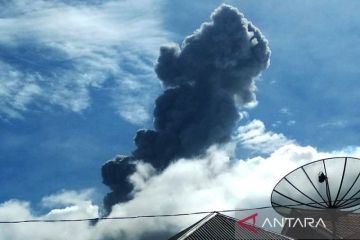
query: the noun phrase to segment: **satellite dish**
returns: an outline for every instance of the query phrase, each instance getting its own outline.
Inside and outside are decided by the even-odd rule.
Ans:
[[[330,210],[336,210],[336,212],[348,213],[353,212],[359,209],[360,201],[360,159],[351,157],[337,157],[318,160],[304,165],[292,171],[280,180],[274,188],[271,197],[271,203],[274,209],[281,215],[286,217],[295,210],[309,211],[310,210],[318,210],[315,212]]]

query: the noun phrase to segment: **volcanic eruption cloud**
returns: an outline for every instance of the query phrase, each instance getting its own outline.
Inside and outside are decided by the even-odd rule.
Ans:
[[[148,130],[142,129],[137,132],[134,140],[136,147],[131,156],[118,156],[114,159],[105,163],[102,168],[103,183],[110,187],[112,191],[104,199],[105,210],[110,213],[112,205],[131,199],[133,187],[128,181],[128,177],[135,172],[137,162],[141,161],[149,163],[159,172],[163,170],[173,161],[179,158],[188,158],[203,154],[212,144],[220,144],[228,142],[239,118],[239,109],[247,104],[255,102],[255,81],[262,71],[269,66],[270,52],[267,41],[260,31],[235,8],[228,5],[222,5],[212,13],[210,22],[203,23],[193,34],[185,38],[180,48],[176,43],[160,47],[160,55],[155,66],[155,70],[165,90],[155,101],[154,118],[154,130]]]

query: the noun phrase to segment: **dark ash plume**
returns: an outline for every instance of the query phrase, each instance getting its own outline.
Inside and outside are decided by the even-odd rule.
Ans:
[[[105,204],[109,210],[113,204],[120,201],[131,192],[126,177],[135,171],[133,159],[144,161],[151,164],[160,171],[167,167],[172,161],[178,158],[196,156],[203,153],[210,145],[225,143],[230,139],[233,130],[239,118],[238,108],[255,101],[255,79],[269,65],[270,51],[267,41],[260,31],[235,8],[227,5],[222,5],[211,14],[211,22],[205,23],[191,35],[186,38],[180,47],[176,44],[160,47],[160,54],[155,70],[161,82],[166,89],[163,94],[159,96],[155,103],[154,118],[154,130],[139,130],[135,137],[136,148],[133,153],[133,157],[125,158],[121,161],[109,162],[103,166],[103,175],[104,183],[114,191],[105,198]],[[121,174],[121,176],[115,176],[111,174]]]
[[[102,167],[101,172],[103,183],[109,187],[113,191],[109,193],[104,197],[104,205],[106,213],[111,213],[111,207],[117,203],[120,202],[128,201],[131,197],[127,194],[132,191],[132,186],[127,180],[129,173],[134,173],[136,166],[135,168],[134,158],[130,157],[118,155],[112,160],[106,162]]]

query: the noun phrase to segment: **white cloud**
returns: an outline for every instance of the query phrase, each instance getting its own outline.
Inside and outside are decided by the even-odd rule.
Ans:
[[[160,174],[156,175],[153,168],[146,164],[139,164],[137,172],[130,178],[136,190],[133,200],[115,206],[114,210],[110,216],[129,216],[155,214],[166,214],[197,211],[204,211],[265,206],[270,205],[270,195],[273,188],[280,179],[290,171],[306,163],[319,159],[334,156],[347,156],[360,157],[360,147],[351,147],[336,151],[328,152],[320,152],[309,146],[305,147],[292,144],[288,144],[276,150],[267,157],[256,157],[245,159],[231,160],[232,153],[231,146],[225,147],[211,147],[206,155],[200,158],[182,159],[172,164]],[[113,239],[135,240],[156,233],[169,231],[174,233],[193,223],[203,216],[197,216],[123,220],[113,221],[100,221],[96,226],[90,226],[84,223],[67,224],[63,223],[52,224],[46,223],[9,225],[5,228],[0,228],[0,236],[8,240],[29,239],[49,240],[62,239],[95,240],[108,238]],[[97,207],[90,201],[91,191],[87,190],[82,192],[67,191],[44,198],[42,202],[50,206],[64,205],[52,210],[47,214],[35,217],[28,203],[12,200],[0,205],[0,220],[11,220],[35,218],[56,219],[62,218],[91,217],[97,217]],[[151,239],[162,239],[155,237]],[[260,212],[261,216],[265,212]]]
[[[249,113],[245,111],[241,111],[240,110],[239,115],[240,120],[244,119],[249,117]]]
[[[324,122],[319,125],[320,128],[342,128],[344,127],[349,123],[345,120],[337,120],[335,121],[328,121]]]
[[[253,151],[261,153],[270,153],[274,151],[282,146],[289,144],[294,143],[294,140],[290,140],[280,133],[276,133],[269,131],[267,131],[263,122],[259,120],[254,120],[244,126],[240,126],[237,131],[234,138],[243,148],[252,150]]]
[[[294,120],[289,120],[287,123],[288,126],[292,126],[296,124],[296,121]]]
[[[1,106],[0,117],[7,118],[21,117],[22,113],[28,109],[30,104],[53,105],[58,105],[71,111],[79,112],[91,106],[91,89],[104,89],[105,84],[116,88],[109,92],[118,113],[127,119],[137,124],[148,119],[147,113],[148,101],[157,89],[153,86],[158,86],[153,69],[153,62],[157,55],[159,46],[167,41],[168,33],[163,30],[160,12],[160,0],[136,1],[109,1],[101,3],[86,3],[69,4],[62,1],[25,1],[17,0],[7,4],[0,14],[0,46],[5,54],[0,55],[0,102]],[[139,88],[147,90],[139,95]],[[133,99],[131,103],[123,101],[129,98]],[[131,109],[133,101],[137,104]],[[16,92],[18,96],[13,96],[12,92]],[[138,87],[133,89],[130,85]]]
[[[25,110],[28,104],[35,98],[40,95],[42,91],[40,87],[37,85],[36,76],[24,78],[24,74],[16,69],[5,63],[0,61],[0,118],[2,113],[12,118],[21,118],[21,114],[18,112]]]
[[[54,195],[47,196],[42,199],[42,205],[46,207],[62,206],[71,205],[77,205],[81,203],[85,202],[89,199],[90,199],[94,191],[93,189],[87,189],[80,192],[74,191],[67,191],[63,190],[63,191]]]
[[[34,215],[29,203],[16,200],[11,200],[4,203],[0,204],[0,220],[13,221],[27,219],[66,219],[89,218],[97,217],[98,211],[98,207],[92,204],[90,200],[83,199],[85,192],[75,192],[69,193],[65,191],[57,195],[53,195],[46,198],[50,198],[57,199],[57,204],[63,204],[67,207],[53,209],[47,214],[39,216]],[[4,224],[0,229],[0,235],[1,239],[16,240],[28,239],[47,240],[59,240],[78,239],[80,240],[91,239],[91,227],[85,222],[79,222],[75,223],[37,223],[15,224],[7,224],[4,228]],[[76,205],[70,203],[76,201]]]
[[[284,107],[280,109],[280,113],[287,115],[292,115],[291,111],[286,107]]]
[[[276,128],[282,124],[282,121],[278,120],[276,121],[270,125],[274,128]]]

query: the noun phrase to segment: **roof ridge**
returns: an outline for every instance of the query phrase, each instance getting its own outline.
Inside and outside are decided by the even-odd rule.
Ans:
[[[216,212],[212,212],[206,216],[201,220],[185,233],[179,238],[177,239],[180,240],[184,240],[190,235],[202,226],[208,221],[220,213]]]
[[[239,219],[223,214],[224,213],[214,211],[203,218],[188,228],[179,233],[168,240],[174,239],[172,240],[178,240],[195,239],[191,237],[194,234],[205,226],[207,226],[206,224],[210,222],[210,220],[215,219],[215,222],[211,223],[213,224],[218,221],[225,222],[232,224],[232,223],[236,225],[239,220]],[[281,239],[287,239],[292,240],[294,239],[290,237],[277,232],[271,231],[259,226],[254,225],[255,228],[259,230],[259,235],[263,234],[267,235],[269,234],[276,238]],[[248,230],[243,230],[245,235],[246,235],[250,234],[246,231]],[[245,224],[250,225],[249,223],[245,223]],[[229,232],[226,233],[229,234]]]

